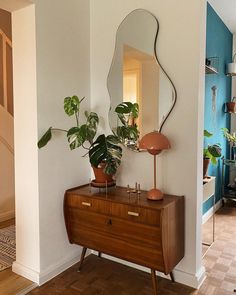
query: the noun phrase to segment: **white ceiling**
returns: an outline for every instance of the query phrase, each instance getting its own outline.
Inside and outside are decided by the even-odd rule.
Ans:
[[[230,30],[232,33],[236,33],[236,0],[208,0],[208,1],[217,13],[222,19],[226,25]]]

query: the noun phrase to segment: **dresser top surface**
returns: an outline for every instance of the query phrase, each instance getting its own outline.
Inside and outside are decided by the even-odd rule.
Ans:
[[[107,193],[105,189],[101,190],[91,187],[88,185],[81,186],[69,189],[66,192],[67,195],[77,195],[86,197],[90,197],[103,200],[115,202],[124,204],[133,205],[138,205],[142,207],[149,207],[159,209],[161,209],[168,206],[172,203],[184,198],[183,196],[165,195],[163,200],[159,201],[153,201],[146,199],[147,191],[141,191],[140,198],[137,197],[137,194],[131,193],[130,198],[127,192],[127,188],[122,187],[118,187],[108,188]]]

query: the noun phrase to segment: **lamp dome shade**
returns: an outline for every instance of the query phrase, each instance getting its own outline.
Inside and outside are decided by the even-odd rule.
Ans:
[[[159,154],[162,150],[169,149],[171,148],[168,138],[161,133],[156,131],[154,131],[143,136],[141,140],[140,141],[139,147],[142,149],[147,149],[149,153],[154,155]]]
[[[227,67],[227,75],[230,76],[236,76],[236,64],[234,61],[233,63],[229,63]]]

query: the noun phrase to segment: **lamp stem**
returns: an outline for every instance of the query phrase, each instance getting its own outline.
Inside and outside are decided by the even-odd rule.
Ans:
[[[156,189],[156,155],[154,155],[154,189]]]

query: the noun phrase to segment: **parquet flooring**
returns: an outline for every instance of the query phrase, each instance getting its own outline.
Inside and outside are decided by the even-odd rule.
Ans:
[[[93,255],[91,255],[86,258],[81,272],[77,272],[78,264],[72,267],[46,284],[30,292],[29,294],[42,295],[55,295],[59,294],[68,295],[152,295],[152,288],[151,279],[149,274],[108,260],[103,258],[101,259]],[[218,211],[216,215],[216,241],[208,251],[204,259],[204,263],[207,271],[207,277],[200,290],[195,290],[186,286],[177,283],[173,283],[166,279],[158,278],[158,289],[160,295],[233,295],[233,289],[236,288],[236,203],[231,203]],[[211,220],[203,227],[207,238],[210,238],[210,234]]]
[[[35,284],[28,280],[12,272],[10,268],[0,272],[0,295],[16,295],[27,294],[26,292],[30,290],[35,287]],[[2,228],[15,224],[15,221],[16,220],[13,219],[0,223],[0,228]]]

